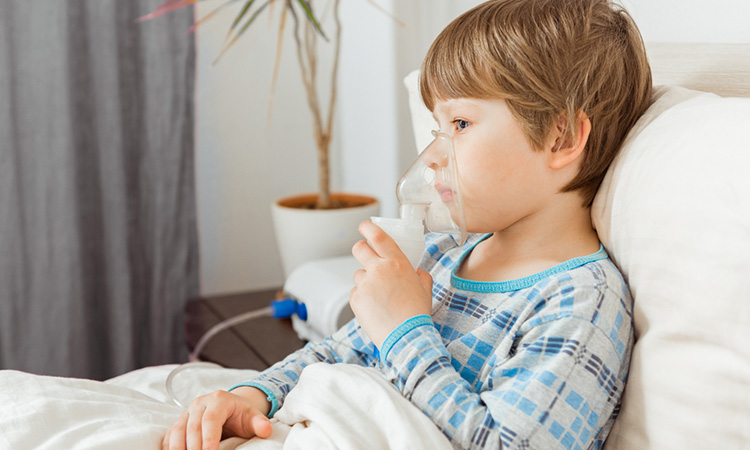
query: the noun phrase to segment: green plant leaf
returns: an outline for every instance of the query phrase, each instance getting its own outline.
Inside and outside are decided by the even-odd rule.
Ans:
[[[324,39],[328,40],[328,39],[314,15],[311,7],[309,3],[305,0],[297,0],[297,2],[303,9],[307,18],[311,22],[318,32]]]
[[[230,41],[226,44],[213,64],[215,65],[226,52],[226,51],[236,43],[241,35],[245,32],[258,16],[272,0],[268,0],[256,10],[250,17],[241,29],[237,32],[235,34]],[[251,3],[255,0],[249,0],[248,3]],[[230,33],[232,31],[230,28]],[[229,35],[226,37],[229,38]]]
[[[247,0],[245,4],[238,15],[235,19],[230,27],[230,30],[234,30],[241,20],[245,15],[254,2],[256,0]]]
[[[238,33],[238,37],[244,33],[254,21],[257,17],[269,4],[272,0],[267,0],[264,4],[259,7],[248,20]],[[255,0],[250,0],[250,2],[254,1]]]

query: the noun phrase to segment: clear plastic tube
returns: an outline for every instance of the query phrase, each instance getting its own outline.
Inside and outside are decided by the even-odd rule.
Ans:
[[[168,395],[173,402],[184,409],[187,409],[187,405],[178,399],[173,390],[173,386],[174,380],[178,374],[186,369],[191,368],[203,367],[212,368],[220,368],[221,366],[217,364],[209,362],[201,362],[195,361],[180,365],[171,371],[166,381],[166,390]]]
[[[165,383],[167,394],[174,403],[182,408],[186,409],[187,405],[180,401],[175,394],[173,390],[173,383],[176,376],[181,372],[189,368],[199,367],[197,366],[221,367],[220,365],[208,362],[202,362],[199,357],[201,352],[210,339],[225,330],[240,323],[261,317],[274,315],[274,308],[270,306],[244,313],[223,321],[215,325],[206,332],[200,339],[189,356],[189,362],[180,365],[171,371]]]
[[[245,313],[244,313],[223,321],[209,329],[200,339],[190,354],[189,359],[191,362],[196,361],[200,361],[199,355],[209,340],[219,333],[227,329],[240,323],[264,316],[271,316],[273,311],[271,306],[262,308]]]

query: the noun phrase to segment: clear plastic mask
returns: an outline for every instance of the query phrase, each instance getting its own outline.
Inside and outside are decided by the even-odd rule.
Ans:
[[[459,188],[457,169],[452,138],[447,134],[432,130],[434,139],[420,154],[416,160],[407,170],[397,184],[397,198],[400,204],[400,218],[405,219],[413,219],[424,220],[425,227],[431,232],[450,234],[459,246],[466,241],[467,234],[462,197]]]

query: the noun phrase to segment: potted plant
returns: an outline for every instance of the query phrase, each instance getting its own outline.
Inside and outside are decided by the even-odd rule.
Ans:
[[[272,211],[277,240],[285,275],[301,263],[312,259],[349,254],[351,247],[358,239],[357,226],[361,221],[379,213],[379,202],[373,197],[362,195],[331,192],[330,171],[330,154],[336,106],[336,94],[341,34],[341,23],[339,15],[339,0],[333,0],[332,12],[334,27],[330,36],[326,34],[313,8],[315,2],[311,0],[245,0],[230,28],[223,48],[217,60],[238,41],[267,7],[281,4],[276,60],[274,71],[274,85],[279,70],[280,52],[286,25],[291,22],[297,60],[306,94],[306,102],[312,116],[313,128],[312,133],[317,154],[318,189],[316,193],[299,195],[280,199],[272,204]],[[325,99],[319,81],[318,52],[322,42],[333,47],[334,55],[330,75],[330,91]],[[138,20],[150,19],[183,7],[195,4],[198,0],[167,0],[152,13]],[[196,23],[191,30],[217,14],[235,0],[227,0]]]

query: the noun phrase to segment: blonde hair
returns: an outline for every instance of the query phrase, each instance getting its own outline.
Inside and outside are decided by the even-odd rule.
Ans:
[[[420,84],[421,95],[428,108],[433,111],[436,100],[458,98],[504,99],[527,136],[533,149],[542,150],[545,139],[562,116],[567,123],[565,140],[575,136],[577,120],[583,111],[591,121],[592,126],[579,173],[562,191],[580,191],[585,206],[590,206],[609,165],[630,128],[649,105],[651,96],[651,73],[641,35],[630,15],[622,7],[607,0],[491,0],[464,13],[445,28],[432,44],[422,65]]]

